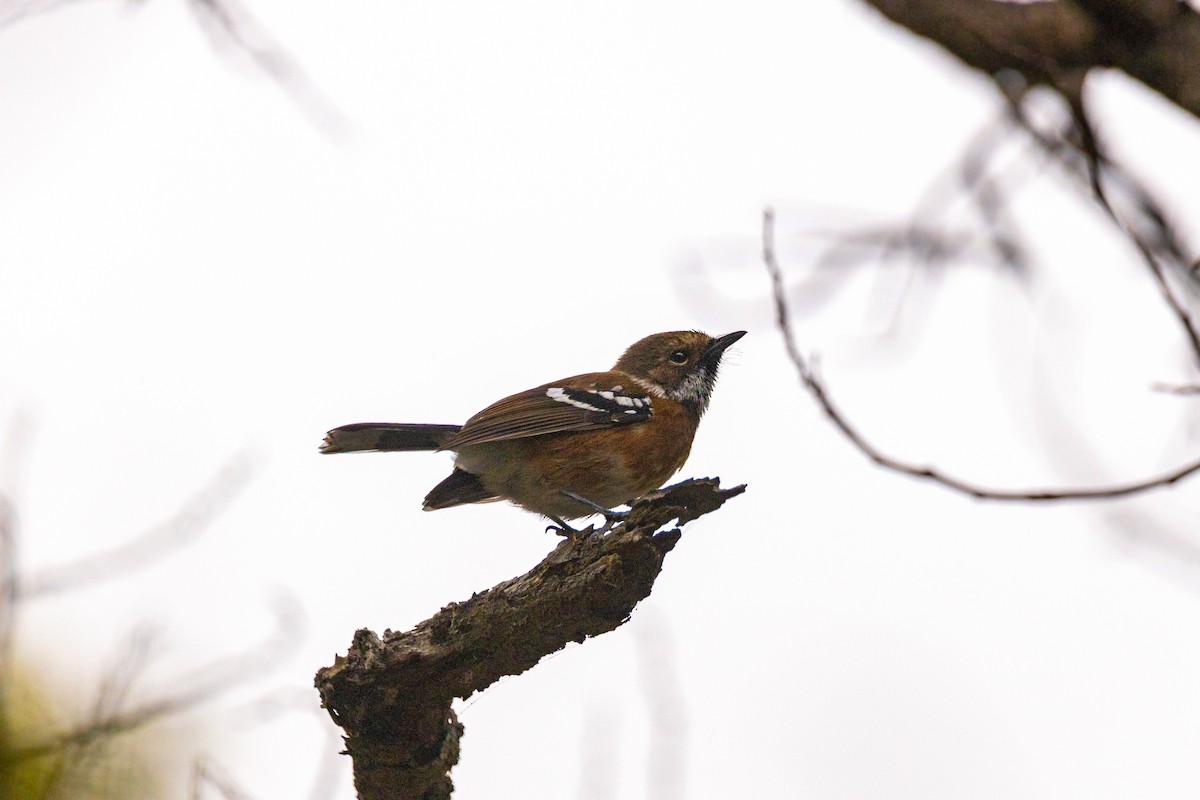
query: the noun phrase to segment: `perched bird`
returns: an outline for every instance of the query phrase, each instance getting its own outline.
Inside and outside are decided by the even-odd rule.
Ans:
[[[456,454],[454,471],[424,497],[424,510],[505,499],[554,521],[563,531],[571,531],[564,521],[603,512],[610,524],[617,514],[611,510],[659,487],[685,464],[700,419],[708,406],[722,356],[746,331],[738,331],[714,338],[695,330],[652,334],[629,347],[610,371],[577,375],[539,386],[499,400],[471,417],[464,425],[434,424],[358,423],[329,430],[320,452],[450,450]]]

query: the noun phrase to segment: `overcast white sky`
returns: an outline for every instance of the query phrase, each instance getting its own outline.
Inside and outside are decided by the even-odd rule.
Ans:
[[[499,504],[423,515],[419,500],[450,468],[447,455],[317,457],[326,428],[361,420],[459,422],[499,396],[568,374],[606,368],[629,342],[660,329],[750,330],[732,353],[684,474],[750,484],[746,494],[687,529],[654,592],[629,625],[494,686],[466,707],[462,764],[453,773],[461,798],[929,798],[1194,797],[1200,781],[1200,573],[1157,536],[1194,527],[1194,486],[1119,505],[1033,509],[981,504],[875,470],[821,419],[785,362],[757,252],[761,208],[779,207],[780,251],[797,282],[818,254],[803,229],[902,218],[1000,105],[981,82],[853,3],[317,3],[256,0],[251,6],[346,120],[334,142],[236,52],[216,53],[182,1],[72,4],[0,31],[0,425],[16,413],[31,421],[22,467],[0,475],[21,506],[21,562],[30,570],[115,544],[170,514],[236,452],[250,448],[255,477],[202,539],[136,578],[29,607],[19,634],[31,663],[88,693],[130,628],[147,619],[162,627],[164,653],[146,688],[170,687],[174,674],[254,641],[270,629],[269,600],[282,588],[305,609],[304,641],[282,666],[205,718],[203,739],[180,746],[210,752],[253,798],[303,797],[328,743],[323,711],[248,727],[236,704],[280,686],[316,706],[310,678],[363,627],[406,629],[446,604],[526,570],[556,543],[535,517]],[[887,449],[1001,486],[1076,483],[1141,476],[1186,459],[1197,444],[1179,399],[1149,393],[1150,382],[1190,380],[1176,331],[1130,253],[1046,177],[1022,200],[1020,220],[1041,227],[1045,275],[1030,294],[983,270],[953,270],[939,292],[905,309],[920,331],[903,347],[877,335],[891,303],[865,275],[827,306],[801,305],[801,334],[849,411]],[[1106,79],[1094,99],[1116,147],[1194,219],[1197,124],[1125,80]],[[651,769],[662,733],[679,748],[680,771]],[[338,797],[352,797],[347,760]]]

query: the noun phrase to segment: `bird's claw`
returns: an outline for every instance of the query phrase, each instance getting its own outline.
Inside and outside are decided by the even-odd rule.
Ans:
[[[563,521],[556,518],[552,518],[559,527],[555,530],[561,535],[568,535],[572,536],[597,534],[602,535],[608,533],[621,521],[628,516],[629,511],[620,511],[606,508],[574,492],[567,490],[560,490],[560,493],[586,506],[595,513],[604,516],[605,524],[601,527],[590,526],[586,529],[577,531],[569,526]],[[548,530],[555,527],[551,526]]]

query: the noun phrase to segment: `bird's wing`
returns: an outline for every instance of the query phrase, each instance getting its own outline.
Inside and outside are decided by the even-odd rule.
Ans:
[[[652,415],[652,398],[642,385],[622,372],[607,372],[580,375],[547,384],[504,398],[471,417],[459,431],[442,444],[442,449],[457,450],[469,445],[565,432],[589,431],[644,422]]]

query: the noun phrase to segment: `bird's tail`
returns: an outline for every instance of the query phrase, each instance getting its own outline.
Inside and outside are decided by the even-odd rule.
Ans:
[[[327,433],[319,452],[326,454],[367,451],[415,451],[438,450],[451,436],[459,431],[461,426],[455,425],[383,423],[357,423],[334,428]]]
[[[470,503],[490,502],[501,499],[487,490],[476,475],[455,468],[451,475],[434,487],[426,496],[423,503],[423,510],[429,511]]]

